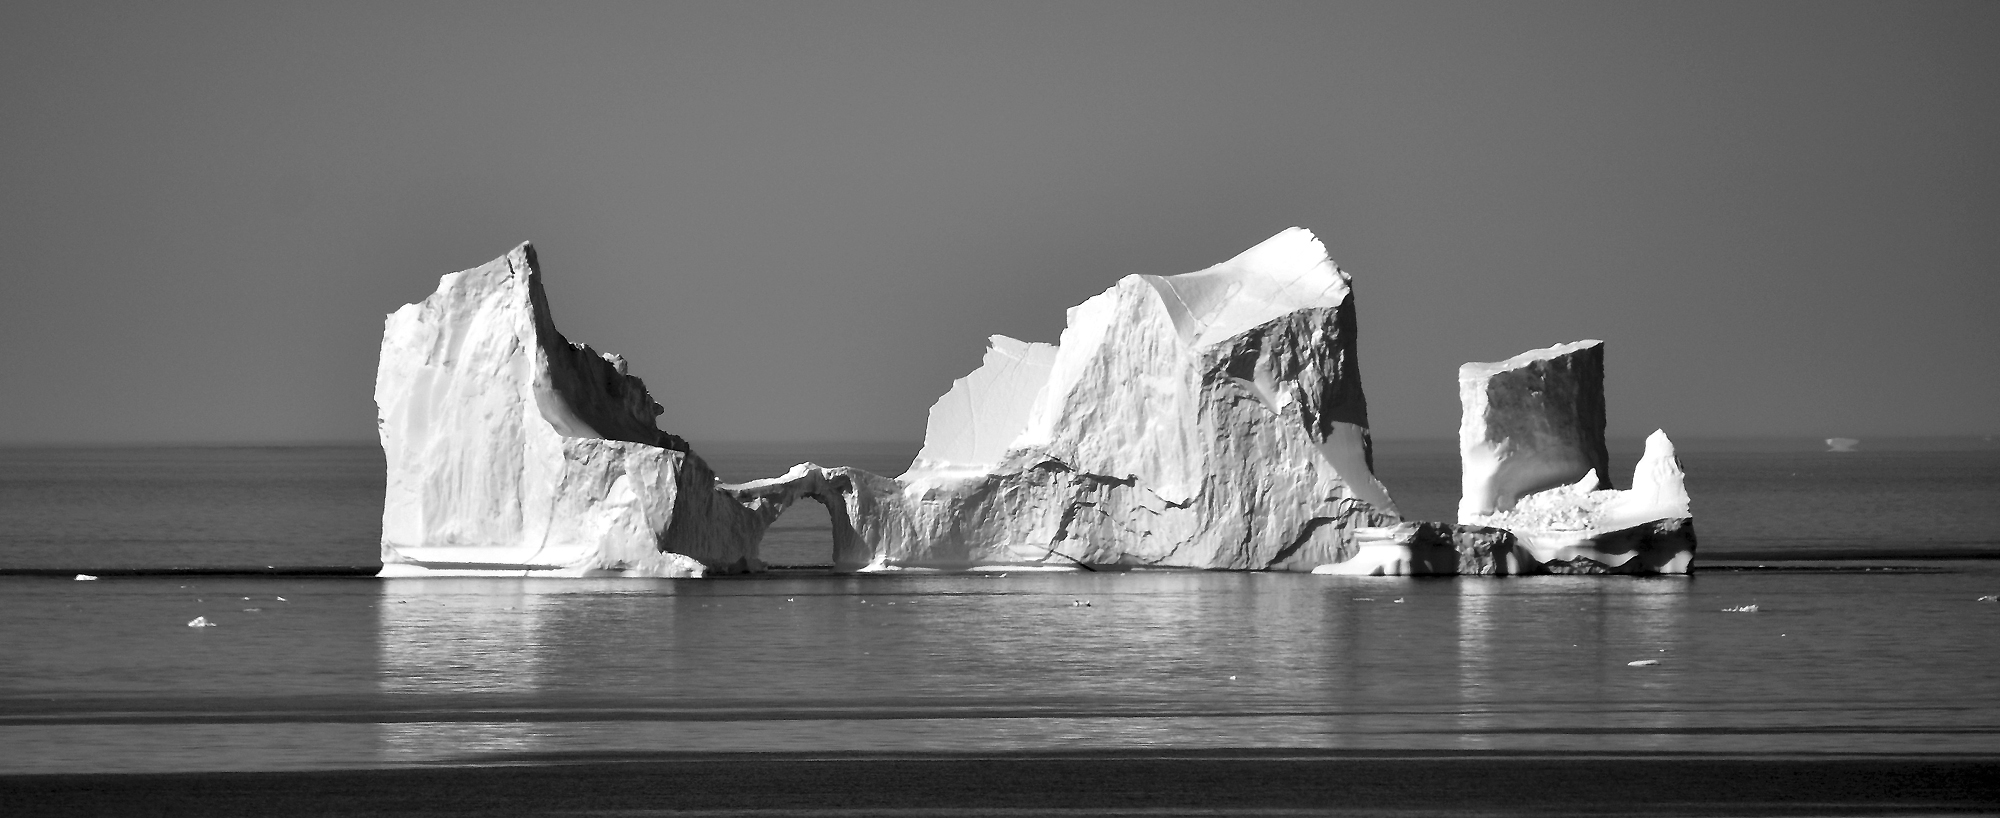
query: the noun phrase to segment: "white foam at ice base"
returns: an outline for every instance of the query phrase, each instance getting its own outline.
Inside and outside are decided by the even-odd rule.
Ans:
[[[1418,537],[1417,523],[1404,523],[1396,526],[1362,527],[1355,530],[1356,552],[1347,560],[1316,566],[1311,572],[1316,574],[1353,576],[1419,576],[1456,574],[1458,565],[1458,553],[1450,539],[1423,540]]]

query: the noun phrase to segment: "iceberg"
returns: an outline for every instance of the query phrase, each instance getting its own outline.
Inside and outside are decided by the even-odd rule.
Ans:
[[[1305,570],[1350,556],[1359,548],[1356,530],[1401,522],[1393,501],[1373,474],[1366,405],[1359,374],[1351,277],[1336,266],[1311,232],[1293,227],[1206,271],[1171,276],[1131,275],[1068,311],[1066,327],[1055,345],[992,336],[982,366],[955,382],[930,410],[924,446],[906,473],[893,479],[850,468],[801,464],[780,477],[723,487],[732,496],[769,519],[803,498],[827,504],[834,524],[835,567],[846,571],[1084,569],[1148,566],[1252,570]]]
[[[387,316],[376,383],[379,433],[387,464],[380,576],[693,576],[762,570],[757,547],[767,527],[791,505],[811,498],[830,510],[835,570],[855,572],[1075,570],[1162,567],[1386,575],[1685,572],[1695,547],[1689,503],[1671,441],[1655,431],[1628,490],[1614,490],[1605,476],[1602,342],[1582,341],[1461,368],[1463,485],[1458,523],[1405,522],[1373,469],[1366,400],[1360,381],[1353,282],[1310,231],[1293,227],[1212,268],[1176,276],[1130,275],[1071,309],[1056,345],[991,335],[981,366],[954,382],[929,410],[924,445],[905,474],[892,478],[853,468],[801,463],[779,477],[725,485],[684,440],[655,426],[662,409],[621,357],[571,342],[555,329],[531,244],[482,266],[443,276],[434,293]]]
[[[483,266],[443,276],[433,294],[386,317],[375,390],[379,436],[387,461],[380,576],[501,575],[677,577],[759,569],[755,550],[769,519],[720,490],[711,468],[680,438],[655,427],[662,409],[621,357],[570,342],[554,327],[533,246],[526,244]]]
[[[1528,352],[1499,363],[1467,363],[1460,368],[1462,493],[1457,524],[1505,530],[1515,538],[1514,555],[1526,561],[1534,573],[1686,573],[1696,547],[1690,504],[1673,445],[1662,430],[1650,434],[1628,490],[1615,490],[1608,479],[1608,451],[1604,443],[1603,346],[1601,341],[1586,340]]]

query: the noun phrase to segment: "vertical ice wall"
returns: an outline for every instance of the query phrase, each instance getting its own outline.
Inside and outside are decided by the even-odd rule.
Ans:
[[[1459,437],[1462,462],[1461,518],[1507,510],[1526,494],[1575,482],[1593,471],[1599,480],[1592,488],[1610,489],[1605,431],[1603,342],[1586,340],[1527,352],[1501,362],[1463,364],[1458,375],[1462,415]]]

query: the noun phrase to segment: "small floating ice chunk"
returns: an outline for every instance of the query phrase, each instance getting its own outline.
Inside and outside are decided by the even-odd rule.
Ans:
[[[96,576],[85,574],[77,574],[74,578],[75,581],[93,581],[99,578]]]
[[[196,628],[214,627],[218,624],[207,620],[205,616],[199,616],[187,623],[187,627]]]
[[[1978,598],[1978,602],[2000,602],[2000,595],[1986,595]]]
[[[1759,611],[1759,606],[1755,604],[1742,605],[1727,607],[1720,609],[1723,612],[1741,612],[1754,613]]]
[[[1656,659],[1646,659],[1626,663],[1631,667],[1644,667],[1655,666],[1661,663]]]

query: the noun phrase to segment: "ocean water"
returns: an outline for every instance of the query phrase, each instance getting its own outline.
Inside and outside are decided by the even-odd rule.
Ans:
[[[293,769],[504,762],[592,754],[738,750],[879,751],[1249,747],[1754,753],[2000,753],[2000,676],[1990,668],[2000,616],[2000,544],[2000,452],[1970,444],[1829,454],[1780,442],[1682,447],[1702,543],[1695,576],[1392,579],[1185,571],[954,576],[841,576],[807,568],[712,580],[385,580],[283,571],[287,568],[373,568],[382,476],[373,448],[35,449],[0,453],[0,773]],[[1456,497],[1456,459],[1448,443],[1379,444],[1376,467],[1410,517],[1448,518]],[[899,473],[914,446],[700,447],[726,478],[774,475],[801,458]],[[771,561],[806,566],[826,560],[825,515],[808,506],[782,517],[766,548]],[[103,572],[94,583],[67,578],[77,570]],[[1613,468],[1626,478],[1635,449]]]

